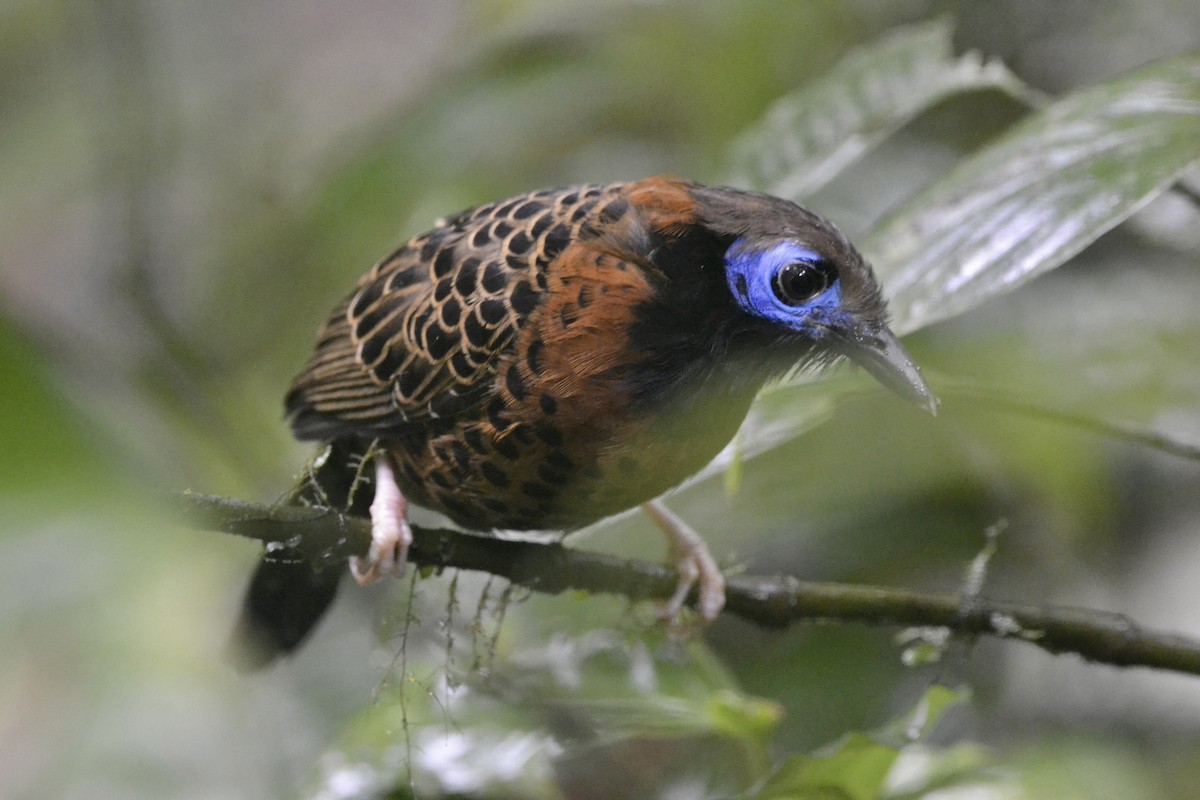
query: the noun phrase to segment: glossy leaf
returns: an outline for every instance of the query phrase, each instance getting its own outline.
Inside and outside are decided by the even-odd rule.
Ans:
[[[952,25],[947,18],[899,29],[880,40],[856,48],[819,79],[778,100],[759,123],[741,137],[735,147],[731,183],[800,201],[834,179],[839,173],[922,112],[956,94],[995,88],[1029,104],[1036,96],[1000,62],[983,60],[976,52],[955,57],[952,45]]]
[[[862,244],[886,287],[897,333],[906,332],[958,315],[1065,262],[1171,185],[1183,171],[1200,159],[1200,52],[1149,66],[1121,79],[1068,96],[1026,120],[995,143],[970,158],[897,211]]]

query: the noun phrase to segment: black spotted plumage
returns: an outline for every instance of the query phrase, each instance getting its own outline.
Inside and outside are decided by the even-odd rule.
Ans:
[[[317,348],[307,370],[297,379],[286,401],[294,429],[300,438],[332,438],[343,432],[357,436],[373,432],[384,433],[406,422],[463,412],[486,397],[496,358],[509,345],[538,300],[537,277],[570,239],[579,235],[580,224],[554,224],[581,210],[585,214],[597,204],[600,186],[581,191],[548,192],[527,202],[520,198],[481,206],[457,214],[383,259],[360,282],[359,288],[329,319],[318,336]],[[438,401],[448,393],[454,402]]]
[[[362,453],[372,446],[394,469],[396,487],[411,502],[437,510],[469,529],[574,529],[658,496],[704,466],[732,437],[763,381],[801,363],[821,364],[849,354],[891,386],[932,407],[932,397],[885,324],[886,308],[871,269],[837,229],[816,215],[781,198],[654,176],[640,181],[544,190],[480,205],[447,218],[376,263],[321,327],[312,356],[285,397],[289,421],[298,438],[336,442],[340,451]],[[758,278],[777,252],[829,264],[838,295],[793,323]]]

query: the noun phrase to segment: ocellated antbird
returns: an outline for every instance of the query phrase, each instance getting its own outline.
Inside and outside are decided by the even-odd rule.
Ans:
[[[934,412],[937,401],[886,322],[886,306],[870,266],[834,225],[792,202],[762,194],[656,176],[633,182],[542,190],[474,207],[445,219],[379,261],[319,329],[314,353],[285,396],[288,417],[297,438],[333,442],[332,453],[291,499],[368,511],[368,496],[347,497],[353,462],[371,449],[373,542],[368,555],[350,564],[360,584],[403,569],[409,544],[408,501],[440,512],[468,530],[573,530],[641,503],[668,535],[681,581],[665,612],[674,615],[696,584],[700,616],[710,621],[724,604],[724,579],[702,540],[655,499],[704,466],[732,438],[764,382],[798,366],[822,366],[846,355],[888,387]],[[237,638],[250,644],[248,664],[262,665],[299,644],[333,599],[338,573],[317,570],[277,552],[267,554],[252,581]]]

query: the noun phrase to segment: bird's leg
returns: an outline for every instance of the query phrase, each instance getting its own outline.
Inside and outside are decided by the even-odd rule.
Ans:
[[[386,453],[378,453],[373,459],[375,467],[375,491],[370,510],[372,525],[372,540],[366,557],[350,557],[350,568],[355,580],[362,586],[368,585],[389,572],[399,577],[403,575],[407,559],[407,552],[413,538],[408,519],[408,503],[396,483],[390,459]]]
[[[679,580],[676,591],[662,608],[664,618],[673,619],[678,615],[692,587],[698,586],[698,610],[704,622],[712,622],[718,615],[725,604],[725,580],[716,561],[703,540],[686,522],[671,511],[659,500],[653,500],[642,504],[642,509],[668,537],[670,557],[674,559],[679,576]]]

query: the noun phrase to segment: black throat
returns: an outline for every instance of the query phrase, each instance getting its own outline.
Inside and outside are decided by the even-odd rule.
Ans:
[[[766,380],[785,371],[803,358],[805,347],[798,337],[782,334],[776,326],[745,313],[733,300],[726,278],[725,253],[732,242],[696,225],[679,236],[659,237],[653,244],[646,269],[657,291],[637,308],[636,320],[629,330],[631,346],[646,356],[633,367],[626,379],[634,406],[662,406],[678,400],[684,394],[698,391],[719,396],[752,397]]]

